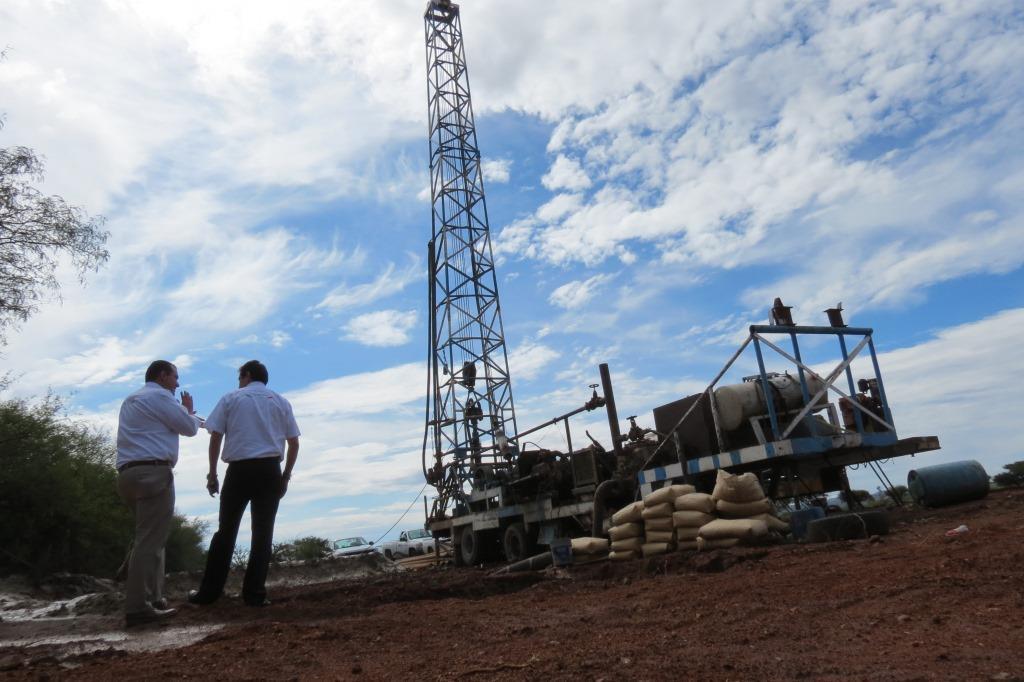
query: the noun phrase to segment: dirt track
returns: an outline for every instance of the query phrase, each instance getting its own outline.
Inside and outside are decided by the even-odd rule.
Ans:
[[[606,562],[494,581],[481,569],[435,570],[273,590],[271,607],[253,611],[232,600],[205,609],[183,608],[172,626],[224,626],[188,647],[134,655],[110,649],[61,659],[68,651],[0,647],[7,675],[14,678],[109,679],[197,678],[238,679],[737,679],[1024,679],[1024,493],[996,493],[984,501],[933,511],[895,514],[893,533],[873,543],[865,540],[806,546],[786,545],[683,554],[613,565]],[[965,522],[971,530],[952,540],[943,531]]]

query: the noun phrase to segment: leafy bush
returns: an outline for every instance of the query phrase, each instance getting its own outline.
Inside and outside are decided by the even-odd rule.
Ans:
[[[208,529],[208,524],[197,518],[190,519],[175,513],[170,533],[166,546],[165,567],[166,572],[194,571],[205,567],[206,555],[203,538]]]
[[[1004,472],[996,474],[992,478],[993,482],[1001,487],[1019,487],[1024,486],[1024,461],[1019,461],[1009,464],[1003,466]]]
[[[65,417],[60,399],[51,395],[39,402],[9,400],[0,402],[0,519],[0,573],[25,573],[37,581],[47,574],[60,571],[112,577],[124,559],[135,529],[130,510],[117,494],[116,450],[109,435]],[[166,567],[170,571],[201,567],[204,559],[202,538],[205,528],[201,522],[176,515],[167,547]]]
[[[313,536],[309,536],[295,540],[292,544],[294,548],[294,558],[299,561],[321,559],[330,556],[332,550],[330,541],[327,539]]]

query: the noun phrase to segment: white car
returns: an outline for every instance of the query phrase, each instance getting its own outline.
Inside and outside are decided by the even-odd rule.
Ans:
[[[355,536],[334,541],[332,545],[332,556],[336,557],[351,556],[371,553],[377,551],[372,542],[367,542],[362,536]]]

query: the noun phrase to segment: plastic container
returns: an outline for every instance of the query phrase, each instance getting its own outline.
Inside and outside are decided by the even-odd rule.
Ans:
[[[921,506],[936,507],[984,498],[989,493],[989,476],[980,463],[975,460],[964,460],[943,464],[930,466],[912,470],[908,473],[907,486],[915,502]]]
[[[794,539],[801,540],[805,539],[807,532],[807,527],[810,522],[825,517],[825,510],[820,507],[812,506],[792,512],[790,516],[791,531]]]
[[[571,540],[567,538],[556,538],[550,543],[550,548],[553,566],[566,566],[573,563],[573,557],[571,544]]]

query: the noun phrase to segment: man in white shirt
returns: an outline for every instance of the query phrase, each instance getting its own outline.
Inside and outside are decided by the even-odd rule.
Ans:
[[[251,606],[267,606],[265,583],[272,551],[273,531],[279,501],[285,494],[299,449],[299,432],[290,403],[283,397],[267,388],[268,368],[254,359],[239,367],[239,389],[222,397],[206,420],[206,427],[210,434],[209,456],[210,470],[207,479],[207,489],[211,496],[220,491],[219,527],[212,539],[200,588],[189,595],[189,603],[201,605],[211,604],[221,596],[228,574],[240,523],[246,507],[251,502],[251,545],[242,591],[243,602]],[[222,490],[218,484],[217,462],[223,440],[225,444],[222,458],[228,465]],[[283,458],[286,462],[282,473],[280,462]]]
[[[175,494],[172,470],[178,460],[179,436],[195,436],[202,421],[194,413],[192,395],[182,392],[180,405],[173,396],[179,385],[177,368],[166,360],[157,360],[150,365],[145,374],[145,385],[128,396],[122,404],[119,415],[117,445],[118,493],[131,508],[135,518],[135,537],[127,571],[125,609],[127,627],[138,625],[173,615],[175,609],[167,609],[163,595],[165,544],[170,531],[174,508]]]

